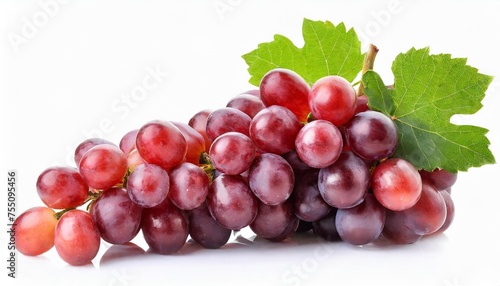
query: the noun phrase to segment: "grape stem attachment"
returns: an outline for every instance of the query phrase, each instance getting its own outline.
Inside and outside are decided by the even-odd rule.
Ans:
[[[83,202],[81,206],[82,206],[90,202],[86,207],[86,210],[89,211],[90,205],[101,196],[102,192],[103,191],[94,192],[90,192],[89,190],[88,194],[87,199]],[[65,213],[70,211],[76,209],[75,207],[70,207],[57,212],[54,215],[57,220],[59,220]]]
[[[62,216],[63,215],[67,212],[76,209],[74,208],[67,208],[65,209],[64,209],[55,213],[54,216],[58,221]]]
[[[364,75],[368,70],[372,70],[374,66],[374,64],[375,58],[379,50],[375,45],[371,44],[370,44],[369,48],[365,56],[362,71],[362,75]],[[359,96],[364,94],[364,86],[362,80],[358,88],[357,95]]]
[[[209,181],[212,182],[215,176],[215,169],[212,163],[209,155],[207,152],[203,152],[200,156],[199,162],[200,164],[201,169],[202,168],[209,178]]]

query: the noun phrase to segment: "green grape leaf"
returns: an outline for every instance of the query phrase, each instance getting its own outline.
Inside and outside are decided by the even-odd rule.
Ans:
[[[248,71],[251,76],[249,82],[255,86],[259,86],[262,77],[269,71],[275,68],[285,68],[293,70],[300,75],[311,85],[320,78],[329,75],[338,75],[343,77],[352,82],[360,72],[363,64],[364,56],[361,52],[361,44],[356,33],[353,29],[346,30],[345,24],[341,23],[336,26],[329,22],[315,21],[303,19],[302,32],[304,40],[304,46],[301,48],[296,47],[289,39],[281,35],[275,35],[272,42],[259,44],[256,49],[242,56],[248,65]]]
[[[480,74],[477,69],[466,64],[466,59],[460,58],[453,58],[448,54],[430,55],[429,48],[419,49],[412,48],[407,52],[398,55],[393,63],[394,85],[393,89],[388,89],[378,74],[373,71],[366,72],[362,78],[370,108],[382,112],[393,119],[398,128],[399,138],[398,148],[393,156],[406,159],[419,169],[432,170],[436,168],[445,169],[451,172],[466,171],[471,167],[479,167],[483,165],[495,163],[495,159],[489,148],[490,143],[486,136],[487,129],[475,126],[463,125],[455,125],[450,122],[451,117],[456,114],[475,114],[482,106],[481,102],[489,85],[493,78],[487,75]]]

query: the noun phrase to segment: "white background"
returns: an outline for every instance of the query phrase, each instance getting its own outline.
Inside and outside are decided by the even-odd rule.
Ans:
[[[484,108],[474,116],[458,116],[454,122],[483,126],[490,129],[491,150],[500,159],[500,132],[498,107],[500,103],[498,32],[500,25],[500,1],[289,1],[212,0],[200,1],[14,1],[0,0],[0,93],[1,135],[0,203],[0,261],[7,260],[6,180],[8,168],[18,170],[18,214],[30,207],[42,205],[36,194],[35,179],[48,166],[71,163],[73,150],[84,139],[98,135],[117,143],[124,133],[154,119],[161,119],[185,122],[199,110],[223,107],[232,96],[252,88],[242,55],[256,48],[258,43],[268,41],[277,33],[287,36],[298,46],[302,46],[301,28],[302,18],[343,22],[360,33],[364,51],[370,41],[380,48],[375,67],[388,84],[391,80],[390,65],[395,56],[413,47],[430,47],[432,53],[449,53],[456,57],[468,57],[468,62],[482,73],[496,76],[483,102]],[[454,224],[445,234],[423,240],[413,245],[400,247],[377,246],[355,247],[340,243],[330,244],[311,238],[298,238],[287,243],[275,244],[256,239],[244,232],[237,242],[218,250],[204,250],[189,244],[179,254],[168,256],[146,254],[118,259],[108,259],[116,247],[103,245],[92,266],[72,267],[62,262],[53,249],[43,256],[32,258],[18,255],[17,279],[7,279],[6,261],[0,264],[0,285],[145,285],[149,284],[190,285],[319,285],[483,285],[500,286],[499,261],[500,221],[498,179],[500,169],[498,165],[490,165],[461,174],[453,193],[457,211]],[[151,69],[161,73],[142,97],[131,98],[130,93],[143,87],[143,82],[151,73]],[[147,247],[139,235],[134,241],[146,251]]]

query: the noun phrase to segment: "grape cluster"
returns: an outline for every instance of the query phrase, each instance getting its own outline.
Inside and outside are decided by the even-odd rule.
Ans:
[[[103,139],[95,138],[85,140],[75,150],[76,167],[50,167],[39,175],[36,185],[39,197],[46,206],[31,208],[18,217],[15,224],[17,250],[26,255],[39,255],[54,247],[62,259],[72,265],[88,264],[97,254],[102,240],[112,244],[123,244],[133,240],[140,231],[152,252],[170,254],[179,251],[190,237],[205,248],[219,248],[227,243],[232,232],[248,227],[258,236],[273,242],[283,241],[295,233],[309,231],[329,241],[341,240],[354,245],[368,244],[382,236],[397,244],[414,243],[423,236],[446,230],[453,219],[455,209],[449,193],[458,176],[445,170],[419,171],[408,161],[392,156],[398,145],[398,130],[392,119],[381,113],[369,109],[366,96],[358,95],[351,84],[340,76],[325,76],[310,86],[295,72],[285,69],[274,69],[264,76],[258,89],[238,95],[224,107],[213,111],[203,110],[194,115],[188,123],[156,120],[124,135],[118,145]]]

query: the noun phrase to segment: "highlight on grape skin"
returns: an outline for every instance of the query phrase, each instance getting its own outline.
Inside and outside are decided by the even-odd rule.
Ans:
[[[115,187],[107,190],[95,201],[90,206],[89,212],[96,223],[102,239],[112,244],[122,244],[130,241],[139,233],[142,213],[143,208],[131,200],[127,192],[124,188]]]
[[[158,165],[164,169],[167,170],[175,166],[183,161],[187,152],[188,147],[187,142],[184,136],[176,126],[170,122],[161,120],[154,120],[143,125],[139,130],[136,137],[136,147],[140,155],[146,162]]]
[[[57,252],[62,259],[69,264],[76,266],[89,264],[96,256],[100,247],[100,241],[101,237],[97,226],[91,215],[87,212],[75,209],[77,210],[71,210],[61,216],[56,225],[54,242]]]
[[[166,199],[170,189],[170,179],[168,173],[158,165],[146,163],[140,165],[129,175],[126,188],[130,198],[132,201],[142,207],[150,208],[158,205]]]
[[[80,174],[89,187],[96,189],[108,189],[121,182],[127,171],[127,159],[124,153],[115,145],[103,144],[99,144],[88,150],[82,157],[78,166]]]
[[[67,167],[51,167],[43,171],[38,177],[36,185],[38,195],[45,205],[54,209],[61,209],[77,207],[84,203],[89,188],[80,174],[75,168]]]
[[[262,79],[260,85],[260,96],[264,105],[268,107],[274,105],[285,107],[295,114],[296,116],[301,122],[305,122],[310,111],[308,100],[309,98],[310,88],[304,79],[294,71],[287,69],[277,68],[269,71]]]
[[[342,137],[340,132],[337,127],[328,121],[322,120],[316,120],[305,125],[299,132],[295,140],[295,147],[300,159],[313,168],[324,168],[336,162],[340,155],[343,147]]]

